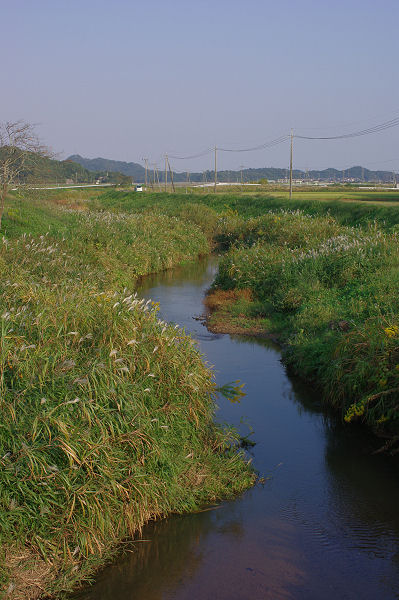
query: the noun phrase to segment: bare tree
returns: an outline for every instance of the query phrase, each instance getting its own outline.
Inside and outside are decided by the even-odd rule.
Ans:
[[[10,188],[26,180],[28,174],[32,169],[36,160],[40,157],[46,157],[50,156],[49,150],[40,141],[36,133],[33,125],[22,121],[0,123],[0,228],[1,226],[5,204],[5,200]]]

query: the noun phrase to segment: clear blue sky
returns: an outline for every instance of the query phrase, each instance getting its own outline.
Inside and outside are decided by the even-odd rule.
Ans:
[[[332,135],[369,126],[399,115],[399,76],[398,72],[399,8],[398,0],[282,0],[278,2],[266,0],[142,0],[1,0],[2,32],[0,38],[2,65],[1,121],[22,119],[39,124],[38,130],[44,141],[64,157],[72,153],[138,162],[145,156],[155,163],[165,153],[189,155],[215,145],[238,148],[255,145],[293,130],[316,135]],[[295,141],[294,166],[316,168],[362,164],[372,168],[399,169],[399,127],[380,134],[347,141],[313,142]],[[286,144],[260,152],[220,155],[220,167],[233,169],[239,166],[288,166],[289,150]],[[211,157],[172,164],[178,170],[212,168]]]

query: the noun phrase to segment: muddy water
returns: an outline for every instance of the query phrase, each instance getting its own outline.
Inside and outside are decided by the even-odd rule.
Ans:
[[[217,419],[235,424],[245,435],[253,431],[251,438],[257,443],[252,452],[255,466],[267,478],[265,484],[249,491],[233,502],[224,503],[216,509],[188,516],[175,516],[147,527],[138,541],[112,565],[99,574],[94,585],[79,593],[78,600],[287,600],[330,600],[343,599],[380,600],[399,598],[399,481],[397,466],[385,457],[369,455],[373,444],[363,432],[347,428],[323,412],[317,394],[296,380],[287,376],[277,347],[265,340],[209,333],[201,323],[193,318],[203,312],[202,300],[204,292],[213,280],[216,267],[214,262],[204,262],[147,279],[140,294],[160,302],[162,318],[179,324],[197,339],[206,359],[215,366],[219,384],[239,379],[245,382],[246,396],[239,406],[221,398]]]

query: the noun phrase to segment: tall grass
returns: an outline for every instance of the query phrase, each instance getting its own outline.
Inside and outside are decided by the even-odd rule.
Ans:
[[[32,204],[20,215],[9,210],[5,220],[7,235],[0,242],[0,324],[1,328],[0,377],[1,426],[0,431],[0,534],[1,538],[0,579],[10,598],[31,598],[68,589],[86,577],[113,552],[118,541],[134,535],[146,521],[174,512],[187,512],[209,502],[238,493],[253,483],[253,473],[238,450],[236,433],[213,424],[215,389],[212,372],[206,367],[194,342],[183,331],[158,319],[156,304],[140,300],[133,288],[138,276],[176,264],[208,251],[209,245],[199,227],[169,216],[98,213]],[[30,226],[34,234],[19,234],[28,213],[33,216]]]
[[[338,408],[346,422],[360,420],[393,437],[399,436],[399,411],[398,407],[399,387],[399,237],[395,232],[388,234],[374,226],[364,229],[339,226],[334,220],[295,213],[282,212],[266,219],[280,218],[281,224],[274,233],[272,226],[266,239],[259,239],[250,247],[241,246],[233,249],[222,259],[214,287],[227,290],[250,290],[259,314],[269,319],[272,329],[279,333],[285,346],[285,360],[297,371],[323,388],[325,400]]]
[[[399,212],[396,206],[379,205],[377,200],[397,200],[398,194],[394,193],[388,196],[380,192],[362,192],[349,202],[344,201],[333,193],[315,191],[309,194],[310,198],[289,200],[283,195],[260,193],[243,194],[235,193],[202,194],[192,193],[185,194],[153,193],[139,194],[131,192],[108,191],[92,201],[96,206],[115,211],[119,210],[136,212],[160,209],[165,214],[178,214],[182,207],[193,207],[197,205],[202,205],[212,209],[218,214],[227,213],[234,214],[245,219],[252,217],[261,217],[265,212],[283,210],[294,211],[298,210],[313,216],[332,216],[340,225],[357,226],[366,226],[372,222],[377,222],[382,229],[389,229],[399,225]]]

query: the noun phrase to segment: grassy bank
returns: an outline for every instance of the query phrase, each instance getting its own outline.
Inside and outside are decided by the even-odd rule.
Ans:
[[[178,215],[183,208],[187,213],[189,208],[196,206],[205,206],[218,215],[234,215],[243,219],[256,218],[271,210],[299,210],[314,216],[333,216],[339,224],[353,226],[364,226],[375,221],[385,230],[399,225],[399,211],[395,203],[399,201],[399,192],[364,191],[355,193],[316,192],[308,193],[297,193],[291,201],[285,193],[216,193],[195,193],[189,194],[152,193],[138,194],[133,192],[109,191],[93,200],[93,206],[112,211],[137,212],[160,211],[164,214]]]
[[[155,304],[141,302],[133,290],[138,277],[194,258],[209,251],[209,242],[199,226],[167,215],[102,212],[83,210],[80,200],[73,208],[46,203],[10,201],[3,224],[0,246],[0,311],[1,335],[0,378],[2,413],[0,433],[0,528],[1,534],[0,581],[6,596],[18,600],[67,590],[86,578],[114,552],[119,541],[136,533],[146,521],[174,512],[192,511],[205,503],[234,495],[253,483],[252,472],[237,449],[236,433],[213,424],[215,387],[212,376],[191,339],[181,331],[159,320]]]
[[[399,278],[399,239],[396,233],[383,231],[375,225],[364,228],[342,226],[334,218],[315,216],[296,211],[281,211],[267,214],[258,219],[257,239],[235,245],[221,260],[220,269],[207,304],[216,311],[210,318],[211,328],[268,332],[277,334],[284,347],[284,357],[294,370],[321,388],[325,401],[337,408],[347,423],[360,420],[397,443],[399,434],[399,304],[398,296]]]
[[[398,236],[399,213],[396,206],[387,206],[377,203],[382,192],[362,192],[357,195],[361,202],[347,202],[333,193],[322,192],[334,199],[304,198],[289,201],[283,197],[259,195],[211,194],[151,194],[139,195],[108,192],[96,201],[97,205],[118,212],[122,209],[150,214],[165,213],[198,225],[218,248],[226,252],[212,293],[207,300],[208,306],[214,311],[209,324],[215,330],[278,335],[284,346],[285,359],[297,373],[313,381],[322,389],[325,400],[339,411],[347,422],[361,420],[379,433],[395,440],[399,433],[397,401],[399,389],[399,357],[396,353],[398,333]],[[387,192],[392,202],[397,196],[397,192]]]

